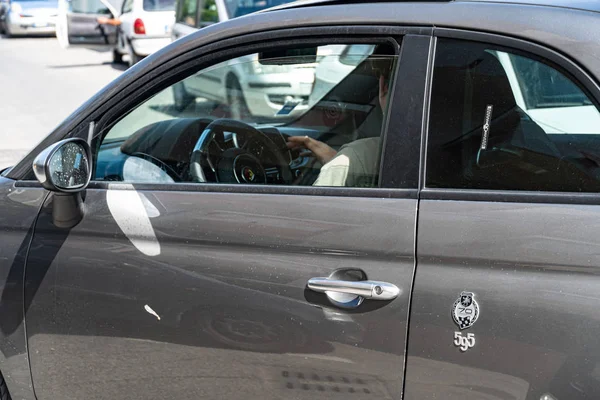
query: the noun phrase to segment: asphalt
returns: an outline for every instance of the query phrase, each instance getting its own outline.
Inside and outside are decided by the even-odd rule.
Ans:
[[[111,63],[112,58],[110,53],[102,53],[80,48],[64,49],[60,47],[55,37],[44,37],[8,38],[0,37],[0,169],[14,164],[93,94],[117,77],[126,69],[125,65]]]

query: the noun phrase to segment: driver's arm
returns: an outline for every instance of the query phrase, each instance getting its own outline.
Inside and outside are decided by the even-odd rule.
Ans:
[[[342,147],[336,157],[322,167],[318,177],[312,186],[355,187],[372,187],[376,186],[378,174],[379,160],[379,138],[368,138],[355,141]]]
[[[97,20],[98,24],[104,25],[108,25],[117,26],[121,25],[121,21],[117,18],[98,17]]]
[[[308,154],[301,153],[301,156],[310,154],[323,164],[330,162],[336,155],[337,151],[325,143],[307,136],[290,136],[288,138],[287,147],[292,150],[306,149]]]

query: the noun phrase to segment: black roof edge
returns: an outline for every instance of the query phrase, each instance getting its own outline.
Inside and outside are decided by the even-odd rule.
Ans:
[[[308,7],[315,6],[344,5],[374,3],[447,3],[474,2],[485,3],[508,4],[514,4],[540,6],[563,8],[593,12],[600,12],[600,2],[593,0],[298,0],[293,2],[273,7],[258,12],[259,13]]]
[[[457,0],[298,0],[293,2],[273,7],[258,12],[268,12],[281,10],[292,9],[314,6],[336,5],[374,3],[382,3],[405,2],[412,2],[417,3],[421,2],[426,3],[449,3]]]

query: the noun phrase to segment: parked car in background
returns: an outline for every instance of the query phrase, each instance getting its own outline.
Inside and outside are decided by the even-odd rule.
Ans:
[[[312,90],[316,63],[311,63],[295,65],[265,65],[258,62],[258,53],[226,61],[217,68],[195,76],[173,87],[173,93],[176,110],[182,111],[199,98],[217,101],[229,105],[235,118],[244,119],[262,117],[267,119],[281,117],[289,117],[307,109],[309,96]]]
[[[306,108],[314,81],[314,64],[292,69],[286,66],[257,66],[257,55],[229,60],[224,67],[215,69],[213,73],[204,74],[173,87],[174,104],[178,110],[183,110],[200,97],[227,102],[234,111],[235,116],[243,119],[244,115],[260,116],[270,118],[276,116],[290,116]],[[180,0],[177,5],[176,18],[172,36],[174,40],[216,23],[245,15],[268,8],[292,2],[294,0]],[[293,79],[292,74],[301,74],[301,79]]]
[[[538,124],[542,127],[547,134],[563,134],[575,130],[581,134],[596,134],[595,127],[600,124],[600,116],[592,103],[582,92],[579,88],[561,74],[546,65],[534,62],[518,55],[496,52],[496,55],[507,73],[517,105],[522,109]]]
[[[55,26],[58,14],[58,0],[10,0],[10,1],[0,1],[0,33],[8,37],[18,35],[50,35],[55,33]]]
[[[309,105],[315,104],[334,87],[340,76],[346,76],[370,54],[373,52],[373,46],[366,44],[355,44],[351,45],[338,45],[330,53],[321,57],[315,71],[314,85],[309,98]]]
[[[112,25],[101,25],[97,22],[99,18],[108,18],[113,19],[119,14],[118,10],[121,6],[120,0],[110,2],[107,0],[59,0],[59,13],[56,28],[56,36],[60,44],[64,48],[78,46],[100,51],[114,51],[117,41],[117,27]]]
[[[145,57],[163,47],[171,42],[171,32],[175,19],[175,0],[124,0],[119,18],[121,23],[117,29],[117,45],[113,52],[113,60],[121,63],[123,54],[128,56],[130,66],[135,64]]]
[[[177,5],[176,18],[175,24],[173,28],[173,39],[177,39],[188,34],[192,33],[201,28],[220,22],[246,15],[269,8],[293,2],[295,0],[179,0]]]
[[[128,56],[128,61],[131,66],[171,42],[171,32],[175,15],[175,0],[127,0],[121,3],[120,0],[111,1],[105,0],[60,0],[60,13],[57,25],[57,37],[63,48],[76,47],[82,47],[102,51],[111,51],[115,62],[122,62],[124,54]],[[98,19],[107,19],[113,23],[99,24]]]

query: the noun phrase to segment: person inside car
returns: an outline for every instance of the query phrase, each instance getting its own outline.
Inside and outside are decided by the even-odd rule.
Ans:
[[[325,143],[307,136],[290,136],[288,140],[288,148],[295,150],[303,149],[313,155],[323,166],[313,186],[375,187],[377,183],[380,160],[380,145],[381,141],[379,136],[359,139],[344,145],[337,151]],[[370,60],[372,70],[378,79],[379,103],[384,115],[386,111],[390,77],[394,60],[390,55],[382,57],[381,49],[375,51],[380,56]]]

